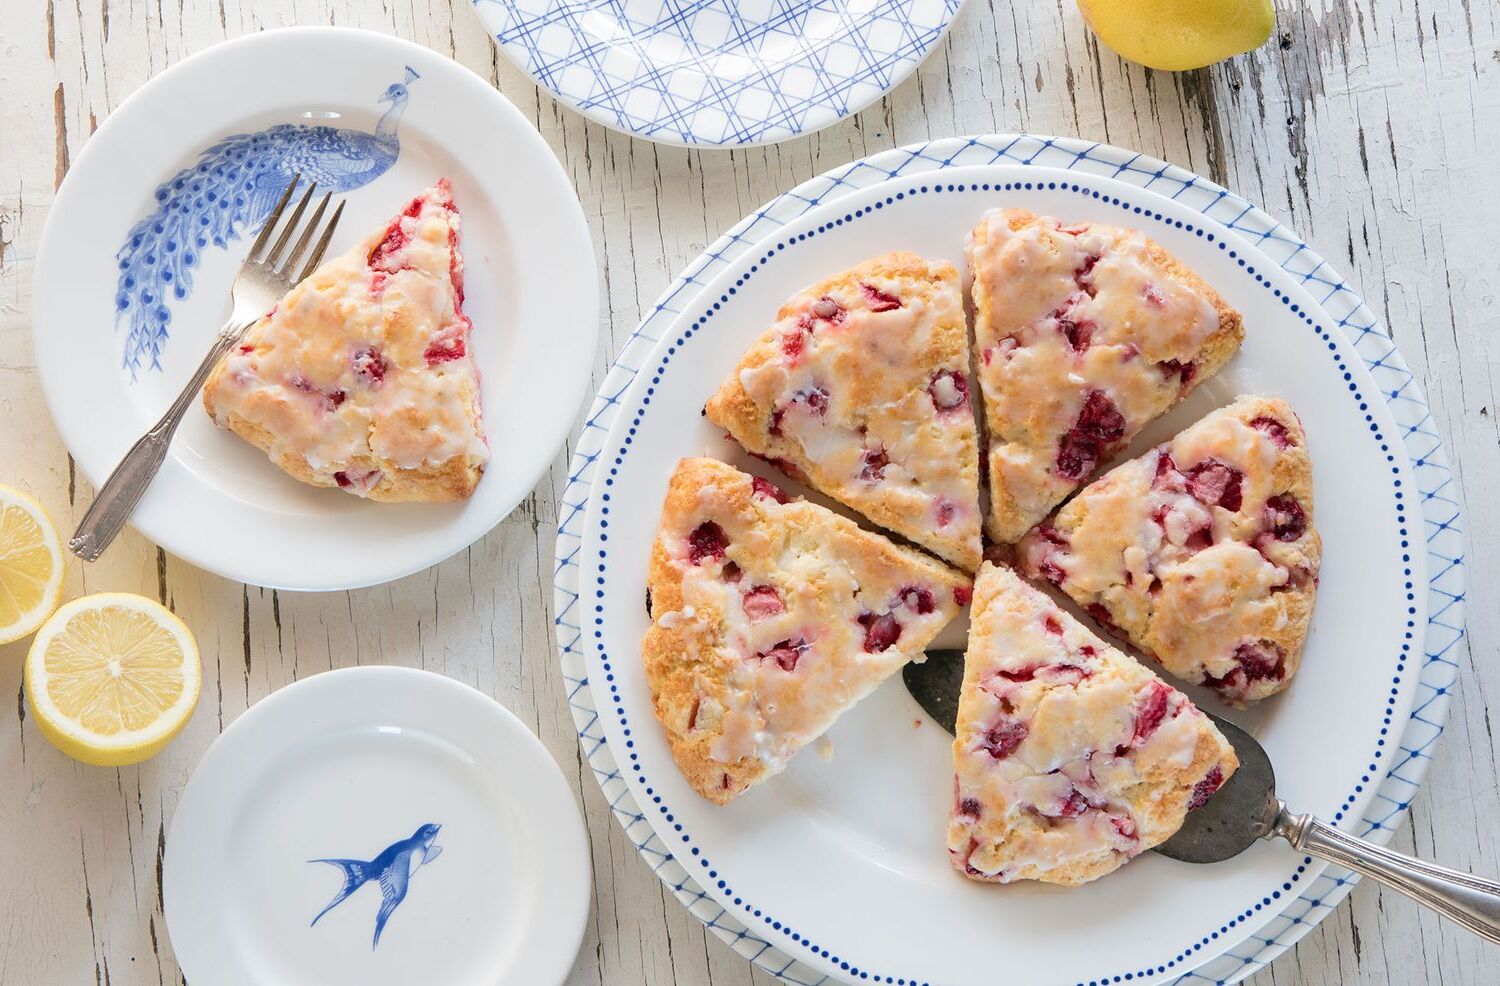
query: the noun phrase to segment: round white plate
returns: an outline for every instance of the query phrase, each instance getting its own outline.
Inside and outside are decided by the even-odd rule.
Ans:
[[[532,489],[561,446],[586,392],[597,336],[597,275],[587,227],[571,185],[544,140],[512,105],[475,74],[425,48],[372,32],[330,28],[292,28],[231,40],[187,59],[147,83],[108,118],[75,161],[50,211],[36,267],[34,338],[43,391],[62,438],[86,476],[97,485],[178,394],[228,313],[228,289],[263,213],[297,169],[344,194],[348,207],[327,255],[334,256],[388,221],[417,192],[446,174],[462,217],[468,312],[475,325],[471,348],[482,374],[483,417],[493,457],[472,499],[460,504],[379,504],[292,481],[250,445],[213,425],[199,405],[190,409],[165,464],[131,520],[137,529],[175,555],[228,578],[264,586],[311,590],[343,589],[390,580],[434,564],[484,536]]]
[[[1068,218],[1137,226],[1187,261],[1246,315],[1247,340],[1232,365],[1146,434],[1136,448],[1171,433],[1241,392],[1286,396],[1308,426],[1325,554],[1319,602],[1301,673],[1288,693],[1245,714],[1231,714],[1267,745],[1286,801],[1383,842],[1408,805],[1444,716],[1456,669],[1444,656],[1461,633],[1461,536],[1447,468],[1420,395],[1394,348],[1356,296],[1299,240],[1231,194],[1188,173],[1119,149],[1060,139],[992,136],[902,148],[837,170],[765,206],[716,244],[673,287],[627,347],[587,421],[560,521],[556,610],[570,700],[597,778],[643,855],[697,915],[742,953],[792,982],[989,983],[1002,966],[1016,982],[1059,984],[1173,980],[1191,971],[1219,980],[1247,975],[1302,934],[1345,894],[1353,879],[1278,845],[1262,844],[1226,864],[1198,868],[1151,854],[1082,889],[977,886],[953,873],[942,848],[951,784],[950,741],[892,679],[831,730],[834,758],[799,757],[786,773],[722,809],[697,798],[678,774],[654,718],[639,659],[646,563],[668,474],[678,456],[706,453],[742,462],[695,412],[785,298],[813,279],[897,246],[962,264],[964,236],[987,207],[1013,204]],[[1194,692],[1207,709],[1223,712],[1211,697]]]
[[[476,690],[438,674],[396,667],[359,667],[327,672],[299,681],[260,701],[226,729],[197,766],[172,819],[163,867],[165,917],[176,958],[193,986],[324,986],[328,984],[484,986],[561,983],[574,962],[588,914],[591,883],[588,848],[580,813],[558,767],[539,741],[508,711]],[[346,886],[347,873],[354,888],[347,898],[327,907]],[[381,909],[390,911],[375,941]]]
[[[657,142],[699,147],[736,147],[774,142],[820,129],[864,108],[903,81],[944,37],[964,0],[697,0],[691,3],[629,0],[577,4],[546,0],[473,0],[476,12],[508,58],[561,101],[603,125]]]

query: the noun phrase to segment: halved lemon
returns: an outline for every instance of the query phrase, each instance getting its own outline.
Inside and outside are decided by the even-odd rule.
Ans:
[[[180,619],[155,601],[134,594],[104,593],[79,598],[61,607],[38,632],[32,644],[24,670],[25,690],[41,733],[64,753],[88,764],[118,766],[144,761],[159,752],[186,724],[198,699],[201,681],[200,657],[193,635]]]
[[[57,607],[62,592],[64,572],[64,557],[58,531],[41,505],[26,495],[8,487],[0,486],[0,644],[15,641],[35,631]]]

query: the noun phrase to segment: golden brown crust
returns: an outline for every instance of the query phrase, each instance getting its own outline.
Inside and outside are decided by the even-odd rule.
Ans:
[[[981,355],[980,379],[986,400],[990,507],[985,530],[998,543],[1012,543],[1085,480],[1088,472],[1225,365],[1243,340],[1242,317],[1206,282],[1155,242],[1131,230],[1087,224],[1064,228],[1054,219],[1017,209],[987,215],[971,233],[969,253],[973,279],[976,347]],[[1104,393],[1123,416],[1125,426],[1120,437],[1099,443],[1097,460],[1086,460],[1083,475],[1076,480],[1054,471],[1063,435],[1073,427],[1089,391]],[[992,243],[994,221],[1013,233],[1035,238],[1029,262],[1005,256],[1003,249],[1024,250],[1028,245]],[[1087,327],[1079,352],[1057,332],[1061,313]],[[1087,299],[1076,296],[1075,278],[1062,276],[1069,249],[1087,261],[1076,289],[1089,291]],[[1135,296],[1143,282],[1160,307],[1154,311]],[[1180,380],[1157,368],[1191,364],[1193,368]],[[1213,324],[1205,331],[1192,306],[1213,311]],[[1086,283],[1097,263],[1107,283]],[[1122,258],[1113,272],[1109,250]],[[1017,345],[1032,350],[1017,360]]]
[[[821,507],[804,501],[777,502],[775,488],[713,459],[683,459],[671,479],[650,561],[649,588],[652,623],[643,640],[643,660],[655,710],[683,776],[700,795],[722,805],[775,771],[846,709],[912,657],[921,657],[926,643],[956,614],[969,586],[968,578],[914,549],[900,547]],[[895,642],[875,653],[865,650],[866,630],[855,617],[890,607],[902,627]],[[717,524],[725,542],[722,554],[692,559],[691,538],[701,524]],[[926,614],[900,602],[900,591],[916,586],[929,591]],[[747,616],[750,598],[774,591],[774,611],[758,619]],[[805,649],[784,654],[789,668],[777,664],[776,645],[809,634]]]
[[[863,513],[873,521],[972,572],[980,562],[977,433],[968,397],[969,361],[967,336],[957,270],[899,250],[880,256],[805,289],[778,311],[777,324],[758,339],[705,406],[706,415],[752,453],[787,464],[819,490]],[[957,406],[944,411],[929,392],[932,380],[951,374],[952,398]],[[899,309],[882,309],[864,293],[871,284],[901,300]],[[873,478],[867,468],[866,451],[882,453],[889,461]],[[805,413],[807,392],[820,391],[823,403],[817,413]],[[817,317],[815,305],[837,303],[835,322]],[[797,335],[791,354],[786,339]]]

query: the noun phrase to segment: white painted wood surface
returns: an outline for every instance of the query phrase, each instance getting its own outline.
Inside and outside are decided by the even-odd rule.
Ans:
[[[1131,147],[1185,166],[1236,189],[1294,228],[1360,285],[1424,385],[1469,503],[1469,641],[1446,737],[1396,846],[1457,866],[1500,875],[1500,800],[1489,706],[1500,694],[1500,512],[1490,507],[1500,474],[1500,275],[1492,236],[1500,221],[1500,3],[1480,0],[1281,0],[1276,37],[1262,50],[1211,70],[1174,76],[1129,67],[1091,39],[1072,4],[970,0],[947,41],[906,84],[862,114],[822,133],[761,150],[697,153],[629,140],[563,109],[496,53],[464,0],[217,0],[205,4],[148,0],[0,0],[0,481],[31,491],[70,529],[93,493],[76,473],[44,410],[29,337],[34,252],[57,184],[97,123],[143,82],[180,58],[225,38],[277,25],[331,23],[392,32],[453,56],[498,86],[540,128],[578,188],[602,264],[603,336],[596,377],[672,275],[742,214],[809,176],[867,153],[928,137],[1006,130],[1072,134]],[[592,844],[596,889],[587,935],[571,984],[771,984],[710,935],[666,893],[618,829],[578,752],[555,661],[550,614],[553,533],[567,458],[560,452],[549,475],[511,517],[474,547],[431,570],[374,590],[322,595],[277,594],[223,581],[170,558],[132,532],[99,565],[73,568],[67,591],[133,590],[162,598],[197,631],[206,675],[200,709],[183,736],[152,763],[112,771],[67,761],[26,720],[19,682],[24,643],[0,648],[0,694],[15,694],[14,714],[0,718],[0,984],[179,983],[161,912],[160,863],[166,824],[194,763],[224,725],[277,687],[318,670],[367,662],[440,669],[498,698],[538,732],[581,796]],[[1496,983],[1500,954],[1368,883],[1296,948],[1251,981],[1266,984]]]

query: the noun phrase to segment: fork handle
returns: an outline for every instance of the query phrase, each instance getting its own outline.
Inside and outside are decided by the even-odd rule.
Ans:
[[[118,535],[163,463],[173,435],[212,370],[252,323],[230,319],[219,332],[213,345],[186,385],[156,424],[134,443],[99,490],[69,543],[70,550],[87,562],[96,560]]]
[[[1310,815],[1289,813],[1283,804],[1271,832],[1284,838],[1299,850],[1346,867],[1375,880],[1438,912],[1492,943],[1500,943],[1500,882],[1454,870],[1408,856],[1363,840],[1335,828]]]

